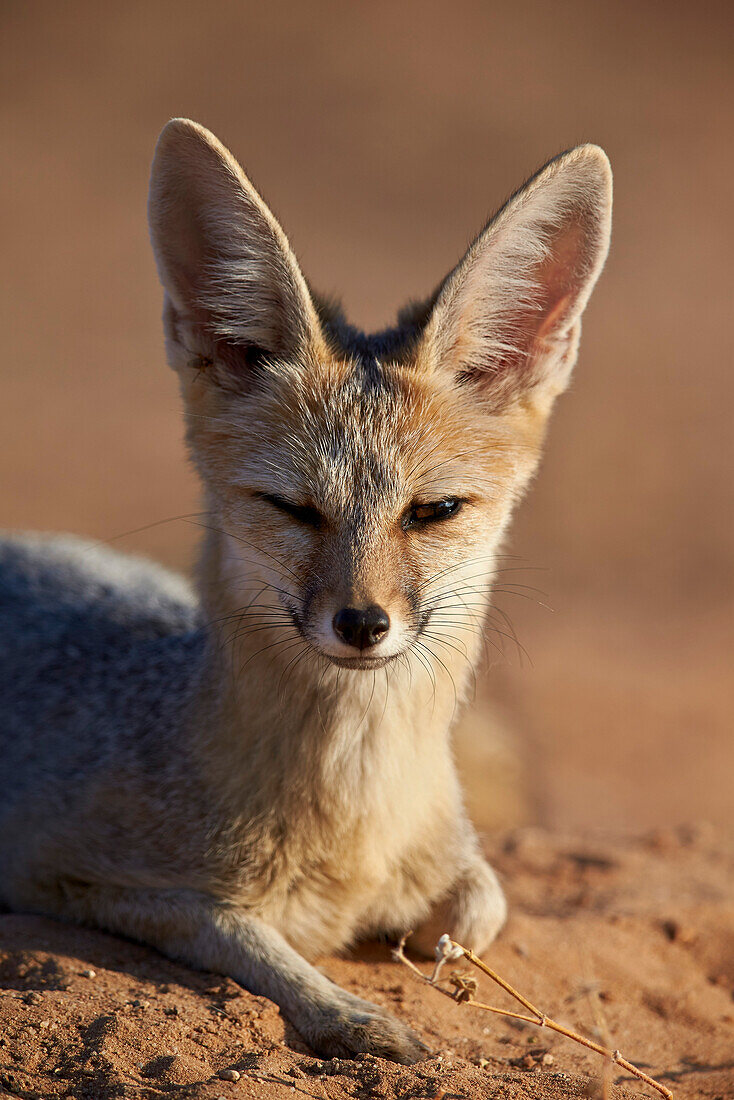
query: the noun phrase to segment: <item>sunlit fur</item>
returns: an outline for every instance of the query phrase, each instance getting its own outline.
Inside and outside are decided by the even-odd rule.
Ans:
[[[416,931],[413,944],[428,951],[442,931],[481,951],[506,918],[504,897],[463,809],[448,737],[476,666],[500,545],[512,511],[536,468],[553,399],[567,383],[578,345],[580,317],[607,253],[612,179],[602,150],[585,145],[553,161],[492,220],[428,303],[403,312],[397,328],[366,338],[311,293],[280,226],[228,151],[196,123],[174,119],[161,135],[151,181],[150,228],[165,296],[164,320],[169,360],[180,376],[190,453],[202,480],[204,537],[195,596],[154,567],[70,541],[11,540],[0,547],[0,582],[9,596],[2,635],[13,640],[3,662],[4,756],[12,788],[0,815],[0,890],[5,903],[89,922],[139,939],[196,966],[221,971],[277,1001],[315,1049],[324,1054],[375,1053],[409,1062],[423,1049],[406,1026],[332,985],[306,961],[366,936]],[[390,629],[364,653],[336,636],[334,613],[371,604],[388,612]],[[411,508],[444,501],[461,503],[447,519],[410,525]],[[313,523],[283,510],[277,501],[308,510]]]

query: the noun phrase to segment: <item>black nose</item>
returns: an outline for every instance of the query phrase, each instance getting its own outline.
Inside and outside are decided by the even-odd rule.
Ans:
[[[389,631],[390,622],[387,613],[380,607],[375,604],[365,609],[344,608],[337,612],[333,620],[333,628],[337,636],[348,645],[363,650],[376,645],[385,635]]]

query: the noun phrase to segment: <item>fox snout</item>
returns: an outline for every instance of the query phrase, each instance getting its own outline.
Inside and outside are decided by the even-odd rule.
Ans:
[[[303,619],[298,625],[305,639],[324,656],[337,665],[354,668],[374,668],[386,663],[406,650],[415,639],[420,627],[406,602],[397,591],[391,593],[383,586],[375,586],[372,593],[365,591],[345,591],[341,584],[333,587],[326,586],[305,602]]]
[[[349,607],[343,608],[336,613],[332,622],[334,633],[347,645],[360,650],[370,649],[380,643],[390,630],[390,620],[386,611],[378,605],[374,604],[364,609]]]
[[[375,668],[387,663],[404,651],[416,635],[407,625],[403,626],[398,615],[392,622],[387,611],[378,604],[372,603],[365,607],[345,606],[336,611],[328,624],[323,622],[320,629],[305,630],[304,634],[320,653],[337,665],[350,668]]]

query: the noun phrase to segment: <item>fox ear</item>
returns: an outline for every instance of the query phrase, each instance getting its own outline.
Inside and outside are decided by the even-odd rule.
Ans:
[[[174,364],[208,361],[221,385],[240,384],[243,375],[263,357],[277,359],[295,355],[319,335],[319,325],[308,288],[283,230],[230,153],[209,131],[188,119],[172,119],[159,137],[152,168],[148,206],[151,237],[160,278],[167,295],[164,315],[169,354]]]
[[[612,179],[608,158],[598,146],[582,145],[554,159],[512,197],[474,241],[465,256],[440,287],[424,335],[430,358],[441,367],[448,367],[461,382],[474,382],[498,406],[530,389],[550,399],[565,388],[576,358],[580,329],[580,319],[605,260],[609,244],[611,221]]]

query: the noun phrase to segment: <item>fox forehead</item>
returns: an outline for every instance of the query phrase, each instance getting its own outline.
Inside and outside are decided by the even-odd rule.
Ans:
[[[336,358],[268,371],[241,411],[242,432],[231,477],[244,487],[303,497],[338,510],[351,508],[357,502],[403,505],[407,494],[415,497],[468,490],[467,479],[488,445],[486,415],[481,419],[457,395],[456,389],[420,372],[415,364],[371,363]]]

